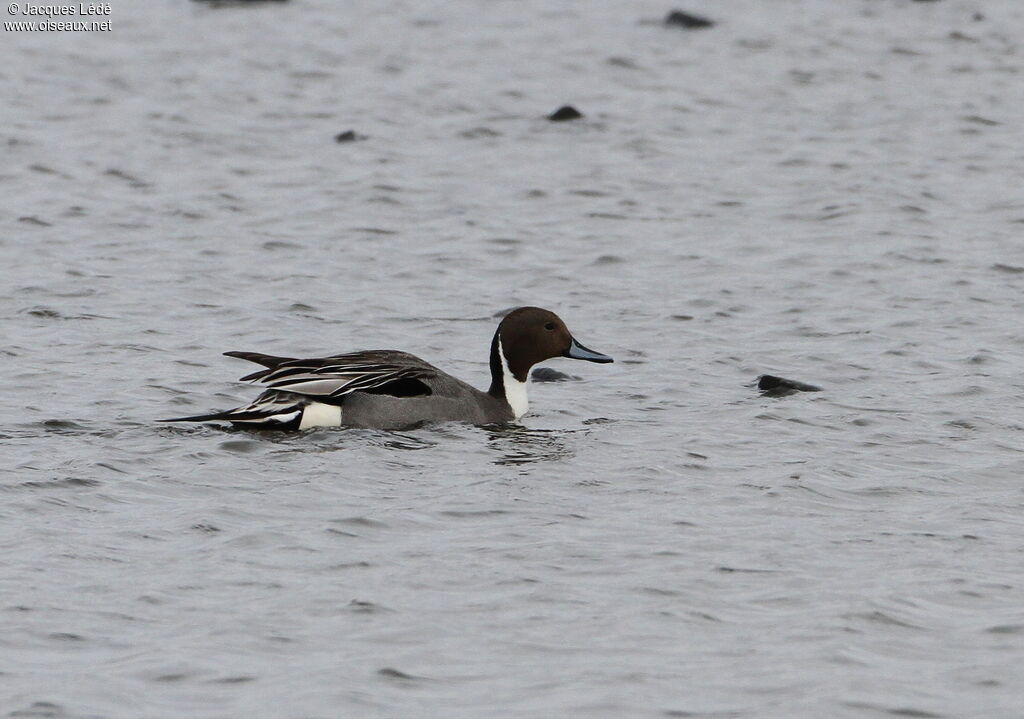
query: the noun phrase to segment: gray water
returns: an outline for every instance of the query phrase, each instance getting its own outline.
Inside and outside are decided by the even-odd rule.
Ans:
[[[220,9],[182,0],[115,3],[110,33],[4,33],[0,45],[0,316],[3,384],[0,504],[0,716],[112,719],[147,717],[1020,717],[1024,709],[1024,376],[1024,132],[1024,6],[1015,0],[744,0],[688,6],[720,21],[704,32],[661,27],[663,2],[335,2],[319,0]],[[615,365],[551,362],[580,381],[535,385],[522,426],[503,429],[450,425],[401,432],[320,430],[279,436],[154,421],[244,403],[257,391],[233,380],[252,369],[222,350],[314,355],[366,348],[404,348],[479,386],[487,385],[487,349],[500,311],[526,303],[557,310],[583,344],[616,357]],[[763,372],[821,385],[823,392],[765,398],[751,384]],[[586,114],[582,121],[550,124],[544,115],[569,102]],[[340,144],[333,137],[350,128],[366,139]]]

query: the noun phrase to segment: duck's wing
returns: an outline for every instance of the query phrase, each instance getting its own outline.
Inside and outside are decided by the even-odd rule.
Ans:
[[[376,350],[350,353],[310,359],[296,359],[270,356],[257,353],[231,352],[226,354],[259,363],[268,368],[243,377],[242,381],[255,381],[274,389],[318,398],[322,400],[337,399],[356,391],[405,397],[433,394],[429,384],[423,381],[437,377],[438,370],[412,354],[387,350]]]
[[[285,357],[281,357],[254,352],[236,351],[222,353],[227,356],[241,359],[256,363],[268,368],[274,368],[285,362],[294,361],[294,358]]]

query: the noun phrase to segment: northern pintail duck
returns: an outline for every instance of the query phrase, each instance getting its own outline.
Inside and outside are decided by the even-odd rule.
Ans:
[[[242,427],[291,430],[333,426],[396,429],[425,423],[455,421],[482,424],[501,423],[519,419],[528,411],[527,384],[530,368],[537,363],[557,356],[602,363],[612,362],[613,358],[588,349],[576,341],[562,320],[551,311],[534,307],[522,307],[512,311],[502,319],[492,340],[490,352],[491,386],[484,393],[409,353],[391,350],[362,351],[310,359],[297,359],[250,352],[225,352],[227,356],[245,359],[267,368],[240,378],[270,387],[250,404],[221,412],[163,420],[168,422],[225,420]]]

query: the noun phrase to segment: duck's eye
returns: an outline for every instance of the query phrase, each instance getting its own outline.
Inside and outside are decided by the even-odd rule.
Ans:
[[[555,329],[555,325],[553,322],[549,322],[544,325],[545,330],[552,331]]]

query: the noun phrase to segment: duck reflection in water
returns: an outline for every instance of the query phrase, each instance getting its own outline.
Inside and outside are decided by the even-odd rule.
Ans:
[[[567,440],[573,430],[555,430],[533,429],[515,425],[493,425],[485,428],[490,449],[498,455],[492,462],[498,465],[518,465],[557,460],[574,456],[575,452]]]

